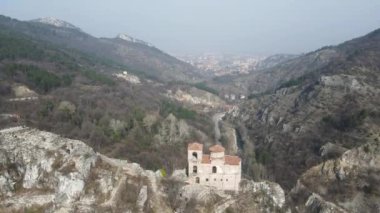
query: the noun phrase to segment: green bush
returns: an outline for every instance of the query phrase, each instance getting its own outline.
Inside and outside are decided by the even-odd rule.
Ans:
[[[216,90],[208,86],[203,82],[198,82],[200,83],[196,83],[191,86],[193,86],[197,88],[198,89],[203,90],[210,93],[217,95],[219,95],[219,92]]]
[[[62,82],[64,86],[69,86],[71,85],[73,80],[73,76],[66,74],[62,76]]]
[[[90,80],[103,84],[104,84],[111,86],[115,84],[115,83],[111,78],[106,75],[102,74],[92,70],[85,70],[81,71],[82,75],[89,79]]]
[[[304,77],[300,77],[296,79],[292,79],[281,84],[278,89],[286,88],[299,85],[304,81]]]
[[[160,169],[160,172],[162,177],[166,177],[167,175],[167,173],[165,169]]]
[[[9,76],[15,76],[21,73],[26,76],[28,83],[32,84],[33,86],[42,91],[47,92],[54,88],[58,87],[62,85],[62,81],[61,78],[54,74],[40,68],[32,65],[14,64],[10,64],[5,67],[5,73]]]
[[[247,98],[251,100],[252,99],[254,99],[262,97],[266,95],[272,94],[271,93],[271,91],[267,91],[260,93],[256,93],[248,95],[248,96]]]
[[[272,157],[270,153],[269,152],[265,150],[261,150],[261,151],[256,152],[256,160],[257,162],[262,164],[265,165],[269,163],[271,160],[272,162]]]
[[[171,113],[175,116],[180,119],[188,119],[190,120],[195,119],[196,115],[196,112],[185,108],[177,105],[171,102],[167,101],[163,101],[161,104],[160,109],[160,114],[165,117]]]
[[[41,104],[41,108],[39,112],[40,115],[44,117],[47,117],[49,114],[50,113],[53,111],[54,107],[55,107],[53,102],[51,101],[47,101]]]

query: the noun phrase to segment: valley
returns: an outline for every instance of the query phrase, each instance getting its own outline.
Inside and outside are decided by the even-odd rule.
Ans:
[[[240,59],[239,71],[227,70],[219,64],[211,72],[203,70],[205,64],[184,62],[166,53],[149,43],[122,33],[114,38],[98,38],[67,22],[52,18],[21,21],[0,15],[0,129],[0,212],[377,212],[380,207],[380,152],[380,77],[380,29],[335,46],[329,46],[301,55],[283,54],[257,59],[248,58]],[[226,154],[240,156],[242,163],[242,179],[239,192],[227,192],[187,183],[187,145],[194,140],[208,147],[219,143],[226,148]]]

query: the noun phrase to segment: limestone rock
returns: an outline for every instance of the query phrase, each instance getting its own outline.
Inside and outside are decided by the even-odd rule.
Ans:
[[[367,212],[378,211],[380,199],[377,195],[380,191],[377,181],[380,177],[380,145],[378,141],[374,140],[367,143],[357,148],[344,152],[340,158],[333,160],[329,160],[306,171],[298,182],[297,187],[292,190],[293,197],[301,196],[306,191],[311,193],[306,202],[305,205],[308,212]],[[338,149],[331,144],[327,144],[321,150],[326,153],[328,149]]]
[[[177,89],[175,93],[174,94],[170,91],[167,92],[167,96],[180,102],[192,105],[200,105],[207,106],[212,108],[219,107],[225,104],[223,100],[218,97],[218,96],[200,89],[194,88],[192,87],[188,89]]]
[[[348,212],[343,209],[330,202],[328,202],[324,200],[318,195],[313,193],[308,199],[305,205],[308,212],[323,213],[345,213]]]
[[[292,126],[289,124],[283,124],[283,132],[288,132],[292,131]]]
[[[28,88],[27,86],[23,85],[16,85],[12,86],[12,88],[13,92],[17,99],[18,98],[33,97],[37,96],[37,93],[34,91]]]
[[[263,193],[272,199],[274,205],[275,205],[281,208],[284,206],[285,202],[285,193],[284,191],[279,184],[274,183],[270,182],[261,182],[247,181],[242,188],[242,191],[245,192],[250,191],[255,193],[257,192],[261,192]]]
[[[48,212],[72,212],[76,211],[83,212],[103,212],[110,208],[114,212],[134,211],[134,206],[140,209],[144,208],[146,202],[150,203],[150,208],[157,209],[161,212],[168,212],[168,207],[163,200],[163,196],[158,191],[158,183],[161,179],[151,171],[143,169],[137,164],[110,158],[96,153],[89,147],[81,141],[67,139],[51,133],[23,127],[8,128],[0,131],[0,212],[22,211],[32,207],[40,207]],[[135,202],[125,203],[122,195],[131,191],[126,191],[128,187],[139,189],[139,193],[128,195]]]
[[[187,177],[188,179],[186,172],[186,170],[184,169],[180,170],[174,170],[171,177],[172,177],[172,179],[179,181],[183,181],[183,182],[187,181]]]

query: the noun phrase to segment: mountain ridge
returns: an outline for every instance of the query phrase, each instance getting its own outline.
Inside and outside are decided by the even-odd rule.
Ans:
[[[240,76],[230,76],[228,80],[223,80],[219,83],[218,81],[212,81],[209,83],[212,87],[225,90],[239,91],[241,93],[254,96],[264,93],[272,92],[282,85],[293,79],[300,78],[305,75],[319,72],[319,70],[328,69],[329,66],[334,67],[343,62],[347,62],[349,58],[354,56],[355,52],[364,51],[371,48],[371,44],[376,46],[376,43],[380,34],[380,29],[377,29],[363,36],[346,41],[334,46],[326,46],[294,58],[292,58],[267,69],[260,70],[260,72],[253,72],[249,74]],[[366,59],[360,59],[364,61]]]
[[[52,17],[45,17],[43,18],[39,18],[31,20],[29,21],[31,22],[35,22],[50,25],[57,27],[67,28],[79,30],[81,29],[72,24],[62,20]]]
[[[45,24],[36,22],[24,22],[9,18],[5,16],[0,16],[0,26],[5,30],[9,30],[24,34],[38,40],[48,42],[54,45],[59,45],[68,48],[75,49],[88,54],[95,55],[98,57],[114,61],[128,67],[131,71],[135,71],[154,79],[164,82],[177,81],[183,81],[194,82],[199,80],[201,76],[197,70],[190,65],[154,47],[148,46],[146,44],[130,42],[119,42],[113,38],[97,38],[87,33],[77,29],[70,28],[56,27],[49,24]]]
[[[117,35],[116,38],[131,42],[138,43],[152,47],[154,47],[153,44],[151,44],[142,40],[134,38],[125,33],[121,33]]]

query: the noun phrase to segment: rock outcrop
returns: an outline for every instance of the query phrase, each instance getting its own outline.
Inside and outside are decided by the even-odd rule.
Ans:
[[[220,191],[204,186],[186,184],[186,170],[176,170],[171,178],[162,178],[161,173],[142,169],[138,164],[116,159],[109,158],[96,152],[81,141],[64,138],[52,133],[24,127],[16,127],[7,129],[0,130],[0,212],[150,212],[223,212],[227,211],[232,212],[274,212],[282,210],[285,198],[284,192],[278,184],[267,182],[258,183],[251,181],[245,181],[240,192],[232,193]],[[239,210],[243,207],[243,211]]]
[[[215,212],[219,213],[228,212],[279,212],[285,210],[284,206],[285,202],[285,195],[283,189],[278,184],[269,182],[258,182],[243,180],[241,184],[241,190],[237,193],[232,193],[219,191],[209,187],[200,185],[188,185],[180,187],[175,200],[177,212]]]
[[[339,158],[335,160],[328,160],[306,171],[299,180],[296,187],[292,189],[290,196],[295,201],[304,200],[297,204],[300,210],[305,206],[307,212],[378,212],[380,209],[380,196],[379,198],[380,188],[378,184],[380,180],[380,144],[378,138],[372,139],[369,142],[357,148],[347,151]]]
[[[137,212],[144,212],[154,208],[160,212],[168,212],[169,208],[163,201],[163,197],[158,194],[157,186],[160,176],[151,171],[143,170],[139,165],[125,161],[108,158],[95,152],[81,141],[67,139],[51,133],[22,127],[0,130],[0,212],[24,211],[39,208],[44,209],[48,212],[84,212],[103,211],[124,212],[128,211]]]
[[[178,89],[174,92],[170,90],[166,94],[167,96],[180,102],[186,104],[193,106],[203,106],[213,108],[221,107],[225,105],[225,102],[220,98],[216,95],[206,91],[191,87],[192,88],[183,88]]]

